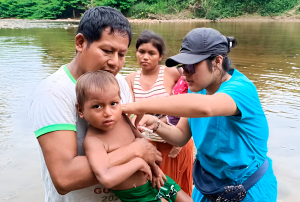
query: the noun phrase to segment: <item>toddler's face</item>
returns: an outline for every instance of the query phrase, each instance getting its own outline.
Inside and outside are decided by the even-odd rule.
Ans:
[[[119,94],[119,87],[114,85],[110,85],[109,90],[103,91],[99,91],[99,93],[94,93],[90,94],[83,107],[83,117],[94,127],[104,131],[111,130],[119,120],[120,119],[122,114],[122,110],[120,101],[121,101]]]

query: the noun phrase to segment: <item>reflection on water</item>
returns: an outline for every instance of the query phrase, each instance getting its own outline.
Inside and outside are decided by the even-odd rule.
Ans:
[[[187,32],[196,27],[213,27],[225,35],[236,37],[238,44],[236,48],[232,50],[229,56],[233,62],[233,66],[246,75],[256,85],[263,108],[267,116],[270,127],[269,154],[274,161],[274,169],[279,181],[279,201],[291,201],[295,198],[300,197],[296,189],[286,187],[300,187],[296,179],[300,179],[299,173],[295,172],[299,167],[299,144],[300,128],[299,123],[300,115],[300,25],[295,22],[284,23],[278,22],[255,22],[189,23],[168,23],[132,24],[134,36],[126,58],[126,63],[121,73],[125,75],[138,69],[135,54],[135,44],[138,34],[144,29],[150,29],[158,33],[166,40],[167,50],[164,58],[178,53],[181,42]],[[3,184],[4,179],[14,175],[14,168],[20,166],[20,152],[28,153],[29,161],[37,157],[36,145],[32,146],[35,142],[26,114],[26,100],[39,81],[55,71],[63,64],[67,63],[75,56],[74,37],[77,29],[62,23],[43,23],[40,28],[22,29],[0,29],[0,153],[0,199],[5,199],[11,201],[17,201],[29,192],[33,195],[42,192],[39,196],[43,196],[39,175],[34,173],[33,177],[28,178],[21,177],[26,183],[32,182],[32,178],[36,177],[36,183],[40,183],[35,192],[28,188],[20,186],[9,188]],[[39,163],[35,163],[32,167],[27,167],[29,171]],[[27,197],[24,201],[31,201]],[[286,164],[292,168],[287,169]],[[28,137],[33,138],[28,142]],[[25,142],[29,144],[25,146]]]

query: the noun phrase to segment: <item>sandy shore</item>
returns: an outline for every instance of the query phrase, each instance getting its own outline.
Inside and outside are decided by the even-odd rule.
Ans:
[[[254,21],[261,22],[300,22],[300,16],[296,15],[297,16],[289,16],[289,17],[285,15],[281,16],[272,17],[272,18],[268,16],[263,17],[263,16],[254,15],[252,16],[243,16],[235,18],[229,18],[221,19],[218,21],[223,22],[232,22],[237,21],[235,22],[244,21],[249,21],[256,22]]]
[[[53,26],[56,27],[61,27],[66,28],[73,27],[77,27],[77,25],[79,21],[79,19],[71,19],[51,20],[36,20],[16,19],[0,19],[0,29],[15,29],[34,28],[48,28]]]
[[[12,19],[0,19],[0,29],[20,29],[38,27],[50,27],[45,24],[54,23],[62,23],[62,27],[66,29],[72,27],[76,27],[80,19],[73,19],[69,18],[67,19],[45,20],[34,20]],[[255,22],[300,22],[300,15],[289,16],[285,15],[273,17],[272,18],[268,16],[265,17],[257,15],[246,15],[241,17],[233,18],[219,19],[215,22],[238,22],[242,21]],[[154,23],[187,22],[211,22],[211,20],[198,18],[199,19],[186,19],[188,18],[180,19],[132,19],[128,18],[130,23]]]

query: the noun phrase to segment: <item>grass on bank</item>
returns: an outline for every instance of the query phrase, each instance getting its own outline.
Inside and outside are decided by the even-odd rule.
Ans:
[[[165,15],[172,15],[183,16],[186,18],[203,18],[213,20],[221,19],[224,18],[237,17],[249,14],[258,14],[262,16],[268,16],[272,17],[284,14],[285,13],[295,14],[300,13],[300,0],[0,0],[0,18],[9,18],[46,19],[51,19],[75,17],[79,17],[88,9],[95,6],[109,6],[117,8],[126,16],[131,18],[146,19],[156,18]],[[292,10],[296,10],[293,12],[287,12]],[[183,13],[186,15],[179,15]]]
[[[268,16],[272,17],[281,15],[293,9],[295,10],[294,14],[297,15],[300,13],[299,0],[214,0],[186,1],[182,1],[171,0],[167,1],[160,1],[151,4],[144,1],[135,4],[130,8],[128,12],[128,16],[132,18],[140,18],[144,19],[151,18],[156,15],[173,14],[179,14],[185,10],[189,11],[187,16],[184,17],[191,18],[203,18],[213,20],[221,19],[224,18],[237,17],[249,14],[258,14],[262,16]]]

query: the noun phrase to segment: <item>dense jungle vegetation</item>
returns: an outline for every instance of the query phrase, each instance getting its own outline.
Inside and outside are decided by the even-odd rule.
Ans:
[[[125,16],[133,18],[148,18],[152,15],[167,14],[177,14],[186,10],[189,11],[190,18],[204,18],[214,20],[220,18],[237,17],[246,14],[251,14],[256,13],[262,16],[274,16],[279,15],[291,9],[296,8],[296,12],[300,13],[300,0],[141,0],[61,0],[0,0],[0,18],[13,18],[40,19],[75,18],[79,17],[88,9],[95,6],[110,6],[119,9]]]

